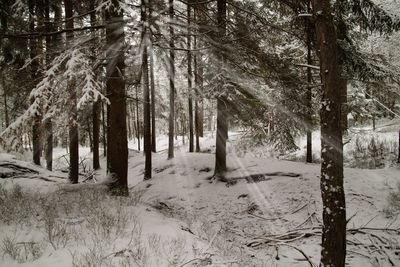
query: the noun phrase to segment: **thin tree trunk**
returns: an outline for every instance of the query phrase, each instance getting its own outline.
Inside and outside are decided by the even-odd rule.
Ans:
[[[306,162],[311,163],[312,161],[312,105],[312,74],[311,69],[309,66],[307,69],[307,87],[306,100],[308,111],[307,135],[306,156]],[[311,22],[309,18],[307,18],[307,24],[306,22],[307,27],[306,32],[307,30],[307,63],[310,67],[312,64],[312,27]],[[308,4],[308,13],[310,13],[311,12],[310,1]]]
[[[89,142],[90,152],[93,152],[93,143],[92,132],[92,128],[90,123],[90,119],[88,117],[86,121],[87,127],[88,136]],[[85,142],[84,142],[85,144],[87,143]]]
[[[148,0],[142,0],[141,5],[141,12],[143,27],[141,48],[142,52],[142,79],[144,102],[144,109],[143,113],[144,123],[144,141],[145,163],[144,180],[151,179],[152,173],[152,156],[151,133],[151,118],[150,109],[151,111],[149,80],[148,52],[149,34],[147,25],[148,21],[148,17],[147,12]]]
[[[174,30],[172,24],[173,19],[174,21],[174,0],[169,0],[169,19],[170,17],[169,36],[170,56],[169,63],[169,83],[170,87],[169,106],[170,110],[169,119],[169,132],[168,155],[168,159],[172,159],[174,156],[174,134],[175,112],[175,59],[174,46],[175,48],[174,39]]]
[[[226,159],[226,143],[228,136],[228,114],[226,104],[226,98],[220,95],[217,99],[217,122],[216,145],[215,168],[214,175],[216,179],[221,180],[225,180],[224,176],[227,170]],[[218,16],[217,21],[218,19],[219,40],[225,40],[226,24],[226,0],[217,0]],[[221,63],[225,59],[221,56]]]
[[[155,87],[154,66],[154,54],[153,39],[151,33],[150,35],[150,45],[149,49],[150,53],[150,79],[151,101],[151,138],[152,152],[156,152],[156,122],[155,103],[156,102],[155,95]],[[152,3],[150,3],[149,10],[149,19],[151,22],[152,18]]]
[[[196,146],[195,150],[196,152],[200,152],[200,139],[199,141],[200,133],[200,127],[199,122],[200,124],[199,115],[199,108],[198,104],[199,92],[198,94],[199,86],[198,63],[198,54],[194,54],[194,68],[195,90],[195,123],[194,121],[195,127],[195,142]],[[197,49],[197,38],[195,35],[194,40],[194,48]],[[194,21],[196,24],[196,9],[195,7],[194,17]]]
[[[124,74],[125,61],[124,48],[125,46],[123,13],[119,6],[119,1],[113,0],[113,5],[106,13],[106,37],[108,50],[107,51],[107,58],[109,59],[106,70],[106,74],[107,80],[106,84],[108,97],[110,102],[107,115],[108,121],[107,136],[110,137],[107,141],[107,172],[113,180],[110,184],[110,189],[113,194],[122,195],[129,195],[127,178],[128,170],[128,150],[127,137],[126,114],[126,98]]]
[[[100,102],[101,107],[102,125],[102,132],[103,150],[103,156],[106,157],[107,155],[107,128],[106,124],[107,122],[104,105],[105,105],[104,103]]]
[[[137,136],[138,144],[138,148],[139,152],[141,150],[140,141],[141,141],[140,138],[140,123],[139,106],[138,91],[138,87],[136,87],[136,112],[137,128]]]
[[[346,216],[345,197],[343,185],[343,154],[342,131],[341,116],[342,98],[340,90],[341,69],[339,63],[337,37],[330,2],[326,1],[312,0],[313,9],[316,20],[317,49],[319,52],[322,88],[322,104],[320,112],[321,128],[321,193],[323,205],[323,225],[321,259],[321,266],[331,266],[340,267],[345,266],[346,248]]]
[[[193,116],[193,109],[192,88],[192,62],[191,41],[191,7],[189,3],[187,5],[187,22],[188,26],[187,31],[188,32],[187,39],[187,47],[188,51],[187,54],[188,66],[187,64],[188,93],[189,97],[188,98],[188,104],[189,132],[189,152],[194,152],[194,137]]]
[[[53,130],[52,119],[48,118],[45,122],[46,143],[45,150],[46,166],[47,170],[52,171],[53,153]],[[46,36],[46,62],[47,68],[50,68],[51,60],[51,52],[53,48],[54,45],[51,36]],[[45,17],[46,29],[49,33],[51,31],[50,14],[50,2],[49,0],[45,0]],[[58,15],[57,13],[54,20],[58,22],[60,19],[59,13]]]
[[[100,169],[99,151],[100,133],[100,111],[99,104],[100,106],[99,100],[97,100],[93,102],[92,112],[92,116],[93,138],[93,169],[96,170]],[[97,13],[93,12],[90,15],[90,20],[91,26],[95,26],[96,22],[96,14]],[[91,34],[92,34],[93,42],[93,51],[95,51],[96,41],[96,34],[94,30],[93,30]],[[90,3],[90,9],[93,10],[95,9],[95,0],[91,0]],[[93,56],[95,57],[97,53],[93,52]]]
[[[69,179],[71,183],[78,183],[79,175],[79,140],[78,133],[77,110],[77,101],[76,82],[72,77],[68,82],[67,88],[69,95],[69,152],[70,154]],[[66,20],[65,25],[66,29],[74,29],[73,8],[73,4],[71,0],[64,0],[65,10],[65,18]],[[74,38],[74,32],[67,32],[66,37],[67,45],[72,45]]]
[[[41,119],[42,121],[41,115],[36,114],[33,124],[32,129],[32,138],[33,158],[33,162],[37,165],[41,165],[40,161],[41,151]],[[38,59],[36,59],[38,47],[38,39],[29,39],[30,49],[30,57],[32,61],[31,64],[31,77],[33,82],[36,83],[38,78],[38,74],[39,64]],[[32,0],[29,0],[28,4],[29,12],[29,28],[31,32],[35,32],[35,21],[34,17],[37,15],[35,11],[36,5],[36,1]],[[31,100],[34,101],[34,99]]]

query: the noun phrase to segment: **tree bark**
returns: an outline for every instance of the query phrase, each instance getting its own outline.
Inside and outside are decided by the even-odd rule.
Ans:
[[[217,99],[217,122],[216,145],[215,167],[214,176],[219,180],[225,180],[224,176],[227,170],[226,159],[226,143],[228,136],[228,114],[226,104],[226,98],[220,95]],[[218,25],[219,35],[218,33],[219,40],[225,40],[226,24],[226,0],[217,0],[218,16]],[[221,63],[225,59],[221,56]],[[222,87],[222,83],[220,86]]]
[[[144,109],[143,113],[144,125],[144,145],[145,161],[145,165],[144,180],[151,179],[152,175],[152,156],[151,133],[151,116],[150,111],[151,107],[150,98],[149,77],[148,54],[149,35],[148,28],[148,13],[147,15],[148,0],[142,0],[141,5],[141,19],[143,24],[142,41],[141,45],[142,55],[142,81],[144,101]]]
[[[168,155],[168,159],[172,159],[174,156],[174,134],[175,112],[175,106],[174,108],[175,102],[175,61],[174,46],[175,48],[174,39],[174,30],[172,24],[174,17],[174,4],[173,0],[169,0],[169,16],[170,20],[169,31],[169,40],[170,51],[169,68],[169,83],[170,87],[169,106],[170,110],[169,119],[169,132]]]
[[[196,152],[200,152],[200,139],[199,141],[200,133],[200,124],[198,99],[199,97],[199,92],[198,92],[200,84],[199,82],[198,67],[198,57],[199,57],[196,53],[194,56],[194,71],[195,89],[196,87],[195,94],[195,123],[194,121],[195,129],[195,142],[196,146],[195,150]],[[194,40],[194,47],[196,50],[197,46],[197,38],[195,35]],[[195,7],[194,18],[196,24],[196,9]]]
[[[35,115],[33,122],[32,129],[32,138],[33,158],[33,162],[37,165],[41,165],[40,159],[41,157],[41,151],[42,147],[41,140],[41,122],[42,118],[40,113],[41,111]],[[29,39],[30,53],[30,57],[32,61],[31,64],[31,77],[34,84],[35,85],[37,81],[38,77],[39,63],[36,57],[38,53],[38,39]],[[35,32],[35,21],[34,17],[37,15],[35,11],[36,7],[36,1],[32,0],[29,0],[28,4],[29,14],[29,28],[31,32]]]
[[[93,138],[93,169],[96,170],[100,169],[99,151],[100,133],[100,111],[99,104],[100,106],[99,100],[93,102],[92,112],[92,116]],[[90,15],[90,20],[91,26],[95,26],[96,22],[96,14],[97,13],[93,12]],[[96,34],[94,30],[92,30],[93,46],[93,51],[95,51],[96,41]],[[91,0],[90,3],[90,10],[94,10],[95,8],[95,0]],[[93,56],[95,57],[95,52],[93,52]]]
[[[106,36],[108,51],[107,49],[107,56],[108,59],[106,71],[107,82],[106,80],[107,93],[110,103],[107,115],[108,121],[107,136],[112,138],[107,139],[107,173],[111,176],[112,180],[110,184],[110,189],[113,194],[120,195],[128,195],[128,183],[127,179],[128,169],[128,152],[127,137],[126,114],[126,98],[124,74],[125,47],[124,32],[123,13],[119,6],[119,0],[112,0],[112,7],[106,13]]]
[[[101,102],[100,101],[101,108],[102,126],[102,132],[103,150],[103,156],[106,157],[107,155],[107,125],[106,112],[104,106],[105,104]]]
[[[52,119],[48,118],[45,122],[46,144],[45,154],[46,162],[46,166],[47,170],[52,171],[53,153],[53,130]],[[51,36],[46,36],[46,62],[47,68],[50,68],[51,60],[51,52],[53,49],[54,43]],[[45,23],[46,29],[49,33],[52,29],[51,25],[50,18],[50,2],[49,0],[45,0]],[[55,21],[59,21],[61,17],[57,16],[55,16]]]
[[[77,109],[77,101],[76,82],[74,78],[70,78],[67,85],[69,96],[69,152],[70,158],[69,175],[69,179],[71,183],[78,183],[79,175],[79,139],[78,132]],[[66,29],[74,29],[73,8],[73,4],[71,0],[64,0],[65,10],[65,18],[66,20],[65,25]],[[72,45],[74,38],[74,32],[67,32],[66,37],[67,45]]]
[[[189,3],[187,5],[187,22],[188,26],[187,31],[188,32],[187,39],[187,50],[188,48],[187,54],[188,66],[187,64],[188,94],[188,104],[189,132],[189,152],[194,152],[194,137],[193,116],[193,109],[192,88],[192,62],[191,41],[191,7]]]
[[[150,35],[150,45],[149,49],[150,53],[150,79],[151,101],[151,138],[152,152],[156,152],[156,122],[155,103],[156,102],[155,95],[155,87],[154,66],[154,54],[153,39],[151,33]],[[149,10],[149,20],[151,23],[152,19],[152,4],[154,3],[150,3]]]
[[[135,89],[136,95],[136,114],[137,130],[137,136],[138,144],[138,148],[139,152],[141,150],[140,141],[141,141],[140,138],[140,123],[139,106],[138,92],[138,88],[136,85],[136,91]]]
[[[326,1],[312,0],[313,9],[316,19],[315,23],[317,40],[317,49],[319,52],[322,88],[322,104],[320,112],[321,128],[321,191],[323,206],[323,226],[321,260],[321,266],[333,266],[338,267],[345,266],[346,248],[346,218],[345,197],[343,185],[343,154],[342,131],[341,116],[342,98],[340,88],[341,71],[339,62],[337,38],[330,2]]]
[[[312,74],[311,69],[309,66],[307,69],[307,87],[306,100],[308,111],[307,133],[306,158],[306,162],[312,163]],[[312,40],[313,34],[311,21],[308,17],[306,23],[307,27],[306,32],[307,30],[307,63],[310,67],[312,64]],[[310,1],[308,4],[308,12],[311,13]]]

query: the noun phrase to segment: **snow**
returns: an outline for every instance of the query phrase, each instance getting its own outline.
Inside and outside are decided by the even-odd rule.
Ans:
[[[209,180],[213,173],[214,161],[213,147],[215,139],[210,133],[200,140],[204,153],[189,153],[180,136],[176,142],[175,159],[167,160],[167,136],[159,136],[157,145],[160,152],[153,154],[153,179],[143,182],[144,155],[136,150],[137,141],[129,142],[130,151],[129,164],[129,184],[131,200],[125,201],[106,196],[98,198],[93,195],[92,204],[79,203],[83,206],[100,207],[99,214],[117,212],[130,218],[125,228],[140,226],[140,236],[132,243],[139,244],[149,253],[146,263],[138,266],[168,266],[173,262],[179,266],[201,266],[210,261],[216,266],[247,266],[309,266],[304,257],[293,247],[303,250],[314,264],[319,262],[320,252],[320,234],[281,245],[273,243],[252,247],[246,244],[272,234],[285,234],[290,230],[306,228],[318,232],[321,221],[322,208],[319,179],[320,165],[263,157],[257,157],[248,153],[243,155],[235,152],[235,143],[239,134],[230,134],[228,145],[228,178],[236,178],[257,174],[279,172],[278,176],[265,176],[261,181],[251,182],[241,179],[235,179],[236,183],[226,184]],[[400,223],[396,218],[388,218],[385,212],[387,205],[387,196],[395,189],[400,177],[400,170],[394,167],[373,170],[345,168],[345,183],[347,216],[350,220],[348,228],[367,227],[381,228],[391,224],[390,228],[398,228]],[[31,241],[40,242],[44,246],[43,253],[38,259],[20,264],[5,255],[0,261],[0,266],[71,266],[83,252],[92,249],[95,239],[87,222],[96,218],[71,210],[69,215],[62,218],[73,226],[80,238],[72,238],[64,248],[53,249],[45,239],[45,234],[39,222],[33,221],[31,226],[21,224],[1,225],[0,244],[8,235],[21,242]],[[83,197],[92,196],[90,192],[97,187],[93,184],[68,185],[64,179],[51,176],[67,177],[59,171],[51,173],[3,152],[0,156],[1,162],[13,162],[39,171],[41,177],[47,177],[55,182],[26,178],[0,179],[0,186],[11,189],[16,184],[21,185],[24,192],[37,192],[43,195],[55,193],[59,202],[70,201],[82,192]],[[98,245],[102,250],[102,254],[112,266],[120,266],[122,259],[128,259],[128,249],[136,252],[129,240],[130,233],[127,229],[125,235]],[[361,254],[370,255],[364,248],[348,245],[347,263],[351,266],[373,266],[373,262]],[[57,148],[54,155],[56,169],[65,169],[64,150]],[[87,166],[91,164],[89,148],[81,148],[81,158],[87,158]],[[383,267],[389,264],[382,255],[374,254]],[[387,251],[396,265],[400,265],[400,259],[391,251]],[[389,238],[397,245],[400,241],[399,237],[384,233],[385,237]],[[369,242],[364,237],[349,235],[348,239]],[[100,182],[106,175],[102,169],[95,174]],[[128,201],[141,197],[139,203],[127,205]],[[300,174],[297,178],[284,175],[288,172]],[[314,141],[318,140],[318,135],[314,134]],[[313,146],[318,150],[318,141]],[[105,166],[104,157],[101,163]]]

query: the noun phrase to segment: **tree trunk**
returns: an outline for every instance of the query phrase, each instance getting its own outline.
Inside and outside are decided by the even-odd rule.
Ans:
[[[106,124],[107,122],[104,105],[105,105],[104,103],[100,102],[101,108],[102,126],[102,132],[103,150],[103,156],[106,157],[107,155],[107,128]]]
[[[113,0],[112,2],[113,6],[106,11],[106,36],[108,51],[107,49],[107,56],[108,59],[106,71],[107,82],[106,80],[107,93],[110,103],[107,115],[108,121],[107,136],[112,138],[107,139],[107,173],[111,176],[112,180],[110,188],[113,194],[122,195],[129,195],[127,178],[128,166],[128,152],[127,137],[126,114],[126,98],[124,74],[125,61],[124,49],[125,45],[124,36],[124,30],[123,13],[119,6],[119,1]]]
[[[79,175],[79,140],[78,133],[77,110],[77,102],[76,81],[72,77],[68,82],[67,88],[69,95],[69,155],[70,153],[69,179],[71,183],[78,183]],[[66,29],[74,29],[73,8],[73,4],[71,0],[64,0],[65,10],[65,17],[66,21],[65,24]],[[66,32],[66,37],[67,45],[72,45],[74,38],[73,32]]]
[[[150,82],[151,98],[151,138],[152,152],[156,152],[156,125],[155,100],[155,87],[154,66],[154,50],[152,36],[150,33],[150,45],[149,49],[150,53],[150,78],[151,84]],[[150,3],[149,10],[149,19],[151,22],[152,18],[152,3]]]
[[[200,139],[199,141],[200,133],[200,128],[199,107],[198,102],[199,94],[198,92],[200,84],[199,85],[198,65],[198,56],[199,55],[195,54],[194,59],[194,68],[195,88],[196,88],[195,93],[195,123],[194,121],[195,129],[195,137],[196,143],[195,141],[196,146],[195,150],[196,152],[200,152]],[[195,35],[194,40],[194,47],[196,50],[197,46],[197,39]],[[194,12],[195,24],[196,22],[196,12]]]
[[[47,170],[52,171],[53,151],[53,130],[52,119],[48,118],[45,122],[46,144],[45,154],[46,162],[46,166]],[[51,60],[51,52],[53,49],[54,43],[51,36],[46,36],[46,62],[47,68],[50,68]],[[45,19],[46,29],[49,33],[52,29],[50,21],[50,2],[49,0],[45,0]],[[57,16],[55,16],[55,21],[59,21],[61,17]]]
[[[226,143],[228,136],[228,114],[226,104],[226,98],[220,95],[217,99],[217,122],[216,145],[215,167],[214,176],[219,180],[225,180],[224,176],[227,170],[226,159]],[[226,0],[217,0],[218,16],[219,40],[225,40],[226,22]],[[221,63],[225,59],[221,56]]]
[[[141,141],[140,138],[140,123],[139,106],[138,91],[138,87],[136,87],[136,112],[137,132],[138,148],[139,152],[141,150],[140,141]]]
[[[170,87],[169,106],[170,110],[169,119],[169,132],[168,155],[168,159],[172,159],[174,156],[174,134],[175,112],[175,68],[175,59],[174,46],[175,48],[174,39],[174,30],[172,24],[173,19],[174,21],[174,4],[173,0],[169,0],[169,16],[170,20],[169,31],[170,38],[169,43],[170,48],[169,71],[169,83]]]
[[[41,121],[42,119],[40,113],[35,115],[32,128],[32,136],[33,158],[33,162],[37,165],[41,165],[40,160],[42,144],[41,143]],[[29,39],[30,51],[30,57],[32,61],[31,64],[31,77],[34,84],[36,84],[38,77],[39,63],[36,57],[38,53],[38,39]],[[29,0],[28,4],[29,12],[29,28],[31,32],[35,32],[35,16],[37,15],[35,11],[36,5],[36,1],[32,0]],[[34,99],[31,100],[34,101]]]
[[[99,151],[100,133],[100,111],[99,104],[100,106],[99,100],[93,102],[92,115],[93,138],[93,169],[96,170],[100,169]],[[96,22],[96,14],[97,13],[93,12],[90,15],[90,20],[91,26],[95,26]],[[95,51],[96,41],[96,34],[94,30],[93,30],[91,34],[92,34],[93,42],[93,51]],[[95,0],[91,0],[90,3],[90,9],[93,10],[95,9]],[[96,56],[95,52],[93,52],[93,56],[95,57]]]
[[[345,266],[346,246],[346,218],[345,197],[343,185],[343,154],[342,131],[341,116],[342,98],[340,88],[341,71],[339,63],[337,37],[331,10],[330,2],[326,1],[312,0],[313,9],[316,20],[317,49],[319,52],[322,88],[322,104],[320,112],[321,128],[321,191],[323,206],[323,226],[321,260],[321,266],[333,266],[338,267]]]
[[[143,115],[144,121],[144,145],[145,161],[145,165],[144,180],[151,179],[152,173],[152,156],[151,133],[151,116],[150,112],[151,106],[150,99],[149,76],[148,56],[148,52],[149,34],[147,25],[148,21],[148,16],[147,12],[148,0],[142,0],[141,5],[141,19],[144,26],[143,27],[141,49],[143,54],[142,55],[142,81],[143,91],[144,101],[143,99],[144,107]]]
[[[188,26],[187,31],[188,32],[187,39],[187,50],[188,48],[187,54],[188,66],[187,64],[188,93],[189,97],[188,98],[188,104],[189,132],[189,152],[194,152],[194,137],[193,116],[193,110],[192,89],[192,62],[191,41],[191,7],[189,3],[187,5],[187,22]]]
[[[312,105],[312,74],[311,69],[309,66],[307,69],[307,87],[306,100],[308,111],[307,135],[306,158],[306,162],[311,163],[312,161]],[[312,31],[312,25],[309,18],[307,18],[307,24],[306,22],[307,27],[306,32],[307,30],[307,65],[312,66],[312,40],[313,36]],[[308,13],[312,12],[311,11],[310,3],[308,3]]]

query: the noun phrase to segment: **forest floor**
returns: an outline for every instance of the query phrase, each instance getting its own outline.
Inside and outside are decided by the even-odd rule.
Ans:
[[[239,156],[232,147],[235,135],[230,139],[228,159],[228,183],[217,182],[211,179],[214,166],[213,137],[209,135],[201,140],[202,147],[207,148],[201,153],[188,153],[185,145],[177,144],[175,159],[167,160],[166,139],[159,139],[159,152],[153,155],[153,179],[143,182],[144,160],[143,154],[131,148],[129,160],[129,198],[113,197],[106,195],[101,182],[105,175],[103,170],[96,173],[95,178],[76,185],[67,184],[66,174],[60,171],[50,172],[7,154],[1,154],[1,174],[11,178],[0,179],[0,266],[270,266],[318,266],[320,250],[322,208],[319,185],[320,166],[247,154]],[[400,220],[391,212],[388,198],[391,193],[398,190],[397,186],[400,181],[400,169],[396,166],[373,170],[367,169],[345,168],[345,185],[348,225],[347,266],[400,266]],[[60,149],[55,155],[55,165],[62,170],[64,152]],[[15,169],[13,165],[23,166],[29,169]],[[81,155],[91,155],[84,148]]]

